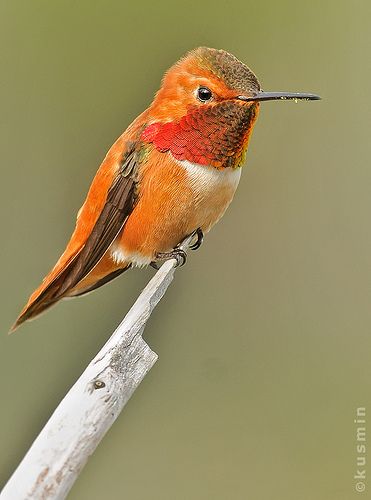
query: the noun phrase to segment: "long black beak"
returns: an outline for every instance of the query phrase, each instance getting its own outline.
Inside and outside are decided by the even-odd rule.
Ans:
[[[267,92],[259,91],[256,95],[252,96],[247,96],[241,95],[237,97],[237,99],[250,102],[276,100],[319,100],[322,98],[316,94],[306,93],[301,93],[279,92]]]

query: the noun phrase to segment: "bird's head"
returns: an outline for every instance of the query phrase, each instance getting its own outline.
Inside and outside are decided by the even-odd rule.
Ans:
[[[261,91],[260,83],[254,73],[234,56],[226,51],[201,47],[190,52],[169,69],[163,79],[162,84],[149,110],[149,120],[142,135],[143,141],[151,143],[160,151],[170,151],[176,160],[185,160],[204,165],[210,165],[217,168],[238,167],[243,161],[253,126],[258,115],[260,101],[278,99],[313,99],[318,97],[311,94],[267,93]]]

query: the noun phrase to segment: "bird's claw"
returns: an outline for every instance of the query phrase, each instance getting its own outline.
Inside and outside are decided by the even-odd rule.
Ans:
[[[197,240],[191,245],[188,247],[192,250],[197,250],[201,245],[203,241],[204,237],[203,232],[201,228],[197,228],[191,235],[192,237],[197,236]]]

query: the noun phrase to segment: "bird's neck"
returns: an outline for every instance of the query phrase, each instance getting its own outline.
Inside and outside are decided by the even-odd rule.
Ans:
[[[186,160],[196,164],[212,166],[219,169],[230,167],[237,168],[243,163],[252,129],[258,114],[258,106],[242,106],[231,100],[223,102],[213,106],[197,106],[190,108],[186,114],[178,121],[154,121],[145,127],[141,137],[144,142],[152,143],[158,151],[165,152],[170,151],[174,158],[178,160]]]

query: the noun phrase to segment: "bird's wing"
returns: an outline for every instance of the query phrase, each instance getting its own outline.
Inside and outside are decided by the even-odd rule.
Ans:
[[[95,177],[85,201],[78,214],[75,230],[64,252],[53,269],[45,278],[39,288],[37,288],[20,314],[12,329],[13,330],[26,320],[34,317],[56,302],[64,296],[93,270],[121,230],[132,210],[135,203],[136,193],[136,180],[138,168],[140,151],[138,143],[127,141],[124,145],[121,137],[110,150]]]

